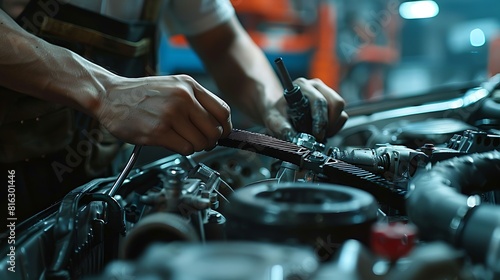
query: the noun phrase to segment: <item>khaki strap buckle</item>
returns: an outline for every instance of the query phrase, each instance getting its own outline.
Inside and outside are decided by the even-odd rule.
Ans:
[[[150,51],[151,41],[147,37],[137,42],[133,42],[108,35],[98,31],[62,21],[47,17],[44,17],[40,30],[40,35],[50,36],[69,41],[80,43],[105,50],[114,53],[130,57],[138,57],[146,54]]]

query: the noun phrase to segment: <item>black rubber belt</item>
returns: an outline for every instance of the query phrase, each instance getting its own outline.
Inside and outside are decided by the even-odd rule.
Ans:
[[[250,151],[267,156],[295,164],[301,167],[303,157],[312,152],[307,149],[286,141],[281,140],[267,135],[241,130],[234,129],[227,138],[219,139],[218,144],[219,145],[244,150]]]
[[[405,211],[405,201],[406,191],[396,186],[391,182],[370,172],[351,164],[338,160],[329,157],[325,162],[320,163],[322,172],[326,176],[326,180],[331,183],[342,184],[355,187],[366,191],[370,193],[380,202],[388,205],[403,212]],[[220,139],[217,145],[250,151],[267,156],[295,164],[301,167],[312,164],[307,157],[313,153],[309,150],[289,142],[278,139],[267,135],[234,129],[227,138]]]
[[[346,185],[358,188],[371,193],[379,202],[390,206],[395,209],[399,210],[401,215],[402,214],[406,213],[405,199],[406,197],[406,190],[399,187],[384,178],[351,164],[335,159],[329,159],[323,166],[323,173],[327,178],[327,182]]]

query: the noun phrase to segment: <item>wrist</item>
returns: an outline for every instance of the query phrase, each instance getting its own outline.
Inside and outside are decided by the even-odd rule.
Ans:
[[[66,86],[71,86],[73,88],[65,88],[65,82],[62,83],[63,89],[71,92],[70,97],[72,99],[70,102],[74,103],[74,107],[95,118],[98,118],[109,99],[107,94],[119,85],[123,83],[126,78],[117,75],[97,65],[92,63],[76,54],[71,53],[72,58],[71,61],[74,61],[76,69],[80,69],[80,71],[73,71],[75,74],[74,79],[79,82]]]

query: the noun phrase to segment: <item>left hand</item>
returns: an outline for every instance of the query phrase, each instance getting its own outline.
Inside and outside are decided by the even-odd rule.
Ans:
[[[348,115],[344,110],[345,102],[339,94],[325,84],[319,79],[314,79],[298,78],[293,82],[300,87],[302,92],[309,100],[311,108],[312,122],[312,132],[317,141],[322,141],[338,132],[343,126],[348,119]],[[282,139],[290,140],[297,133],[290,123],[286,112],[287,106],[286,100],[282,97],[276,103],[273,108],[270,108],[265,120],[265,124],[272,134]]]

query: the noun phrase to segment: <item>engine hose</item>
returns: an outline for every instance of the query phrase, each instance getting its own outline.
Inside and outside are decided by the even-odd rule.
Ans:
[[[500,257],[500,250],[498,234],[500,230],[500,206],[491,204],[479,204],[476,197],[470,195],[500,189],[500,183],[498,179],[500,171],[500,152],[493,151],[488,153],[473,154],[455,158],[440,162],[429,169],[417,174],[410,183],[407,201],[407,213],[411,221],[418,226],[421,237],[425,239],[443,240],[465,250],[474,261],[490,263],[492,256]]]

